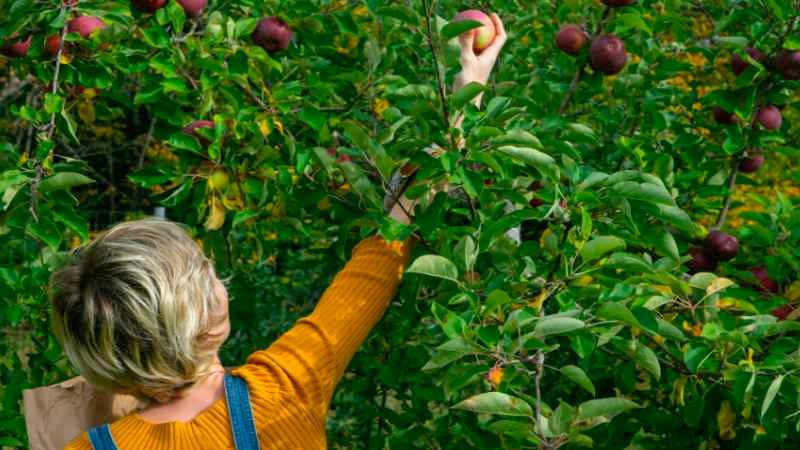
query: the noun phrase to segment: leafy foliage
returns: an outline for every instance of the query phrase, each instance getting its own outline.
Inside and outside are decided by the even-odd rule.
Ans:
[[[197,18],[187,17],[177,1],[146,15],[126,3],[83,0],[73,7],[57,1],[0,0],[0,43],[33,38],[25,56],[0,59],[0,246],[0,312],[0,446],[23,447],[26,440],[20,409],[21,390],[58,381],[73,374],[48,328],[45,285],[64,255],[116,221],[143,216],[161,205],[169,218],[186,223],[229,281],[235,332],[222,351],[225,363],[235,364],[307,312],[358,239],[378,231],[392,239],[414,232],[423,240],[393,307],[355,358],[334,399],[328,427],[332,448],[557,448],[563,445],[602,448],[775,448],[796,446],[800,429],[797,324],[793,303],[800,299],[800,222],[797,160],[800,134],[800,82],[784,78],[743,49],[753,46],[772,56],[781,48],[800,50],[797,2],[765,0],[744,9],[738,1],[642,0],[620,9],[587,0],[534,2],[492,1],[510,35],[489,85],[447,89],[459,69],[457,34],[475,24],[446,25],[457,11],[489,2],[290,0],[212,2]],[[624,39],[628,63],[615,77],[592,70],[586,50],[574,57],[558,51],[552,38],[565,22]],[[421,167],[408,195],[420,196],[445,177],[461,194],[441,194],[420,208],[410,228],[386,218],[380,201],[390,174],[410,161]],[[739,238],[739,255],[710,272],[689,273],[690,252],[716,226]],[[295,33],[288,50],[269,54],[249,38],[261,16],[280,15]],[[71,32],[54,55],[45,50],[47,37],[60,35],[75,14],[99,16],[108,26],[87,38]],[[752,120],[762,105],[778,105],[784,121],[778,130],[767,130]],[[763,147],[767,165],[756,173],[737,173],[740,159]],[[762,266],[776,286],[771,290],[751,269]],[[737,77],[728,66],[735,55],[748,64]],[[726,124],[714,121],[715,106],[735,115]],[[438,159],[423,150],[433,143],[446,150]],[[188,133],[183,128],[200,119],[211,122]],[[506,232],[521,227],[519,244]],[[483,109],[469,102],[483,92]],[[454,127],[457,114],[464,114],[463,128]]]

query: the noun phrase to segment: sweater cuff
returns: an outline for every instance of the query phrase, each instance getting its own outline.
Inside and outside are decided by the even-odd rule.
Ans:
[[[370,253],[374,252],[384,254],[396,259],[404,264],[408,264],[413,247],[417,239],[413,235],[403,240],[396,240],[388,241],[383,237],[379,235],[373,235],[362,240],[353,248],[352,255],[354,257],[359,254],[366,253]]]

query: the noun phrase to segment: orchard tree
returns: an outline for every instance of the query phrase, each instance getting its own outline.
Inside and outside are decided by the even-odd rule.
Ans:
[[[800,285],[800,170],[800,5],[794,0],[757,2],[660,0],[438,2],[434,0],[384,1],[135,0],[131,2],[0,0],[0,242],[5,250],[0,261],[0,329],[0,446],[24,448],[26,441],[20,391],[62,380],[73,374],[49,329],[45,287],[50,274],[76,248],[113,223],[164,209],[167,217],[185,224],[231,282],[233,334],[221,356],[232,365],[306,313],[357,241],[376,231],[391,239],[416,234],[420,242],[394,305],[351,364],[335,396],[329,421],[329,443],[333,448],[787,448],[799,445],[800,415],[798,348]],[[510,36],[489,83],[458,84],[460,35],[477,28],[474,50],[481,53],[497,34],[488,15],[497,12]],[[417,168],[408,195],[421,198],[433,186],[447,181],[450,189],[419,205],[414,225],[405,226],[386,216],[382,200],[395,171]]]

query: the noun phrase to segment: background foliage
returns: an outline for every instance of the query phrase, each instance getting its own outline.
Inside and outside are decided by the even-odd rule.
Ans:
[[[772,55],[780,48],[799,49],[798,5],[780,0],[641,1],[612,11],[594,1],[434,1],[214,0],[198,19],[189,19],[174,0],[154,14],[142,14],[125,2],[0,0],[0,41],[33,38],[26,57],[0,58],[0,289],[0,446],[24,447],[26,439],[20,409],[21,389],[57,382],[73,374],[48,328],[45,282],[67,253],[116,221],[149,215],[155,206],[165,206],[169,218],[187,224],[230,283],[235,332],[222,353],[226,364],[238,363],[307,313],[357,240],[378,230],[392,238],[414,231],[424,239],[394,305],[356,357],[336,394],[329,422],[329,443],[335,448],[547,448],[591,446],[595,448],[796,448],[800,429],[797,323],[769,313],[800,298],[798,156],[800,85],[754,64],[736,78],[728,65],[748,45]],[[510,35],[479,110],[468,104],[477,91],[447,89],[459,69],[457,44],[442,27],[460,10],[472,7],[499,12]],[[385,218],[380,205],[386,178],[408,160],[420,165],[420,189],[445,177],[466,196],[438,195],[410,229]],[[605,77],[588,67],[586,50],[572,58],[553,46],[554,33],[566,22],[619,35],[630,57],[621,74]],[[717,225],[742,243],[738,256],[709,273],[688,274],[689,249]],[[61,60],[43,53],[44,41],[76,14],[99,15],[109,26],[88,40],[71,33]],[[259,17],[281,15],[295,32],[290,49],[269,55],[249,39]],[[761,104],[778,104],[784,117],[781,129],[768,132],[750,120]],[[763,147],[767,164],[759,172],[731,177],[744,151]],[[180,131],[188,122],[213,119],[216,128],[200,132],[207,145]],[[715,105],[737,113],[740,122],[723,126],[712,119]],[[763,266],[779,288],[764,290],[749,270]],[[450,126],[458,111],[464,111],[464,150],[454,148],[458,131]],[[421,150],[433,142],[450,151],[436,160]],[[523,228],[519,246],[504,234],[515,225]],[[224,170],[228,183],[208,183],[210,174]]]

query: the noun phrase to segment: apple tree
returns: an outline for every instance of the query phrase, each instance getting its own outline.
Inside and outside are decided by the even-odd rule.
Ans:
[[[800,417],[798,346],[800,286],[800,188],[796,158],[800,152],[800,7],[796,1],[672,0],[469,1],[213,0],[58,1],[0,0],[0,242],[4,248],[0,263],[0,381],[0,446],[25,447],[26,439],[20,404],[21,390],[62,380],[74,374],[49,330],[46,285],[50,273],[75,249],[115,222],[155,213],[186,224],[229,282],[234,331],[221,356],[233,365],[307,313],[357,241],[377,231],[389,238],[419,237],[413,258],[395,302],[351,364],[336,393],[328,423],[331,448],[782,448],[797,445]],[[487,25],[465,9],[499,13],[510,36],[489,83],[452,87],[459,70],[458,34]],[[410,227],[394,221],[383,211],[383,197],[393,173],[411,165],[418,167],[408,195],[419,198],[445,179],[451,188],[420,204]]]

